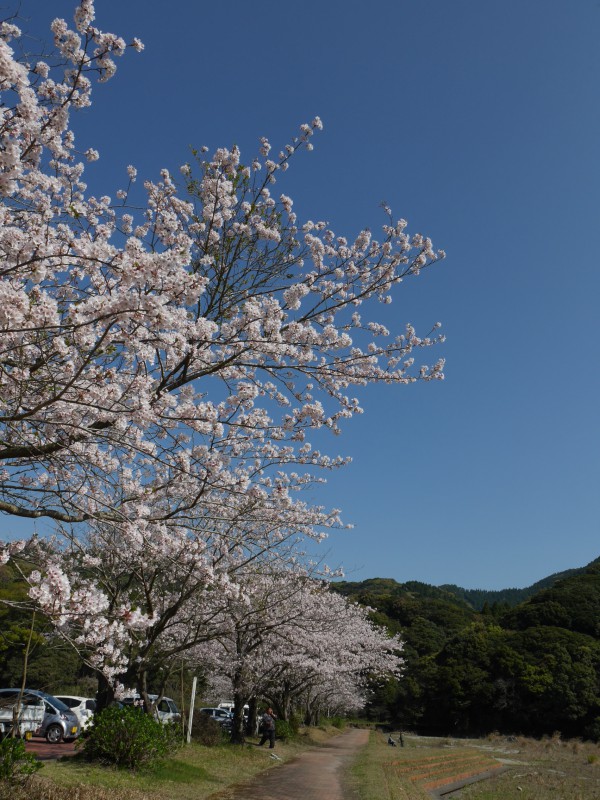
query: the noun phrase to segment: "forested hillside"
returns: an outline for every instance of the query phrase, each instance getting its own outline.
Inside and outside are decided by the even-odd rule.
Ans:
[[[509,596],[481,604],[482,611],[476,611],[466,597],[446,586],[438,588],[415,582],[400,584],[388,579],[371,579],[361,583],[337,582],[336,590],[373,608],[373,618],[404,637],[406,666],[402,680],[390,682],[373,697],[370,708],[372,715],[384,719],[388,714],[396,723],[425,733],[479,735],[496,729],[506,733],[550,734],[559,729],[564,735],[600,739],[600,558],[583,569],[548,577],[544,583],[550,584],[511,609]]]

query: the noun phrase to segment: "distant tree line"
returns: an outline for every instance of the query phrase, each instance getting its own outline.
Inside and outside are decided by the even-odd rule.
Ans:
[[[584,569],[569,569],[546,577],[530,586],[523,588],[508,588],[500,590],[467,589],[451,584],[443,585],[439,588],[451,593],[465,601],[476,610],[481,611],[494,604],[506,604],[513,606],[523,602],[535,595],[545,588],[549,588],[558,581],[581,573]]]
[[[600,558],[584,569],[571,572],[512,608],[508,599],[489,601],[483,598],[479,612],[455,592],[414,582],[401,584],[383,578],[358,583],[336,583],[337,590],[373,608],[373,619],[404,638],[405,674],[398,680],[391,680],[372,697],[369,709],[373,718],[388,719],[398,725],[434,735],[481,735],[494,730],[538,736],[559,731],[566,736],[600,740]]]

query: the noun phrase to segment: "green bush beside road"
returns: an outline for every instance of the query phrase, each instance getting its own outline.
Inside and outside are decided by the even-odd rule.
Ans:
[[[115,707],[106,709],[95,717],[93,726],[83,742],[82,749],[84,756],[90,760],[134,770],[139,769],[167,757],[181,745],[181,732],[172,725],[164,725],[137,708],[124,708]]]

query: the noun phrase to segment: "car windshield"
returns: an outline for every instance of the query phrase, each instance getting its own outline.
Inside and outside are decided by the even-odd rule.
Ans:
[[[69,712],[70,708],[63,702],[57,698],[49,694],[40,691],[40,695],[58,711],[61,712]]]

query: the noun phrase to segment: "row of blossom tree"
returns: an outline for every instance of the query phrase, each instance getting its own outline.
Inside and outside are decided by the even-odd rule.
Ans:
[[[324,428],[339,434],[341,421],[363,411],[352,392],[373,383],[403,384],[443,378],[443,362],[414,366],[415,353],[441,340],[438,323],[422,338],[409,323],[398,336],[370,317],[377,302],[388,303],[401,282],[444,257],[424,235],[409,235],[387,208],[380,241],[364,229],[353,241],[335,234],[325,222],[298,222],[291,198],[273,188],[300,149],[312,149],[312,135],[323,127],[317,116],[274,157],[264,137],[257,157],[245,164],[238,148],[197,151],[176,180],[164,169],[158,181],[145,180],[143,205],[131,198],[138,172],[132,165],[113,197],[92,195],[84,181],[84,162],[100,157],[93,148],[77,149],[71,112],[90,106],[93,80],[108,81],[128,46],[122,38],[96,29],[93,0],[82,0],[75,10],[73,29],[61,18],[52,23],[55,51],[38,59],[22,55],[17,19],[4,20],[0,28],[0,195],[0,513],[54,521],[53,538],[0,544],[0,562],[26,552],[38,567],[27,574],[31,598],[101,674],[106,698],[122,678],[141,684],[154,659],[197,654],[238,666],[244,677],[230,675],[240,699],[248,695],[251,670],[268,680],[271,697],[298,683],[311,692],[310,660],[303,662],[294,642],[310,629],[317,637],[308,650],[330,649],[340,668],[334,678],[328,661],[315,658],[327,680],[339,682],[346,669],[366,673],[373,667],[368,645],[361,646],[363,665],[337,651],[331,618],[337,600],[302,577],[302,542],[320,540],[328,529],[341,526],[339,511],[306,505],[297,493],[348,459],[322,453],[309,442],[309,432]],[[232,640],[245,607],[252,621],[244,635],[251,638],[260,613],[280,631],[268,646],[290,659],[270,659],[263,642],[231,657]],[[254,612],[263,576],[273,573],[274,599]],[[289,586],[307,615],[285,620]],[[357,610],[346,606],[339,625],[363,619]]]
[[[402,664],[400,654],[402,645],[398,637],[391,637],[368,620],[368,609],[350,603],[344,598],[328,589],[328,585],[297,575],[292,579],[289,573],[279,575],[254,569],[237,597],[229,597],[214,617],[215,635],[187,655],[198,660],[199,666],[231,687],[234,701],[234,740],[243,742],[244,724],[244,706],[259,698],[267,698],[282,719],[288,719],[295,710],[308,723],[316,723],[322,713],[342,713],[363,708],[365,701],[365,692],[373,682],[386,676],[399,675]]]

